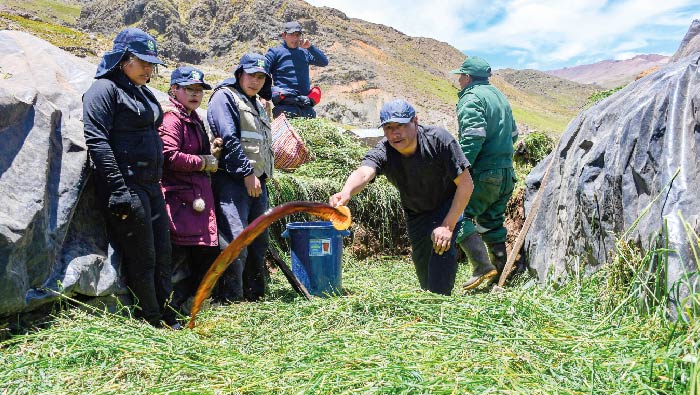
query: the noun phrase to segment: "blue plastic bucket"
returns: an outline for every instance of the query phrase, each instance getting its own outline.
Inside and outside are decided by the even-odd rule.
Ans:
[[[350,235],[349,230],[337,231],[329,221],[318,221],[316,222],[294,222],[286,224],[286,230],[282,233],[282,237],[290,239],[291,245],[292,271],[300,281],[312,295],[323,296],[341,293],[342,279],[341,265],[342,261],[343,242],[342,237]]]

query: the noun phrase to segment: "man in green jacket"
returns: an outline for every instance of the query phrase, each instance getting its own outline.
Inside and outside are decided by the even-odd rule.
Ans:
[[[513,168],[513,144],[517,141],[518,133],[510,105],[504,95],[487,80],[491,75],[491,68],[485,60],[477,57],[468,57],[459,68],[450,72],[459,75],[460,91],[457,106],[459,129],[458,139],[464,153],[470,163],[474,185],[474,191],[465,210],[465,217],[457,237],[457,241],[466,254],[473,267],[473,276],[463,285],[466,290],[474,289],[483,282],[490,282],[502,272],[506,261],[506,230],[504,225],[506,205],[512,194],[516,179]]]

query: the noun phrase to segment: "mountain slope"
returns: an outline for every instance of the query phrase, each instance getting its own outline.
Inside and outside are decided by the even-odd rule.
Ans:
[[[150,84],[160,89],[166,89],[170,71],[178,62],[191,63],[203,68],[213,83],[227,77],[242,54],[250,50],[262,53],[280,42],[279,33],[281,24],[288,20],[299,20],[314,44],[326,52],[330,60],[329,66],[324,68],[311,67],[312,81],[323,89],[323,98],[317,109],[319,116],[356,127],[376,127],[380,105],[392,97],[404,97],[416,106],[420,120],[427,124],[436,124],[456,133],[455,105],[458,91],[456,76],[447,73],[463,62],[464,54],[448,44],[429,38],[410,37],[390,27],[348,17],[340,11],[326,7],[314,7],[300,0],[253,0],[249,1],[197,0],[189,2],[180,0],[99,0],[63,3],[49,0],[31,0],[0,11],[0,28],[20,29],[34,33],[69,51],[89,57],[96,63],[103,52],[109,49],[114,35],[125,26],[136,26],[150,32],[158,41],[162,54],[168,61],[168,67]],[[536,129],[560,133],[590,93],[590,87],[575,88],[542,73],[512,70],[496,73],[493,80],[513,102],[514,111],[522,129]],[[61,34],[46,34],[39,32],[35,24],[67,30]],[[58,9],[63,15],[80,16],[75,19],[43,16],[58,14]],[[37,10],[34,4],[44,4],[45,10]]]
[[[554,135],[561,134],[570,120],[574,118],[584,106],[589,96],[596,92],[599,88],[593,85],[584,85],[554,76],[535,70],[522,70],[504,69],[497,71],[490,81],[507,96],[512,106],[515,118],[520,125],[521,129],[534,129]]]
[[[667,64],[670,58],[662,55],[648,54],[650,55],[638,55],[630,59],[624,60],[606,60],[591,64],[546,71],[547,73],[573,81],[585,84],[596,84],[604,88],[609,89],[624,85],[634,80],[636,76],[650,69],[659,67]]]

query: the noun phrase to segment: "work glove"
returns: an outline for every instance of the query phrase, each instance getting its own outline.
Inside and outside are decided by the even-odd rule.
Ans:
[[[310,107],[314,105],[315,103],[307,96],[301,95],[296,97],[296,100],[299,105],[306,107]]]
[[[203,167],[199,170],[203,171],[210,172],[216,172],[218,169],[218,162],[217,158],[213,155],[200,155],[200,159],[201,158],[203,162]]]
[[[220,157],[221,153],[223,149],[223,140],[219,137],[218,137],[211,141],[210,149],[211,155],[212,155],[218,160]]]
[[[129,215],[131,214],[132,210],[131,194],[129,192],[123,193],[113,193],[109,196],[108,207],[111,213],[115,216],[121,219],[125,219]]]
[[[277,105],[282,101],[283,101],[285,97],[283,94],[277,93],[278,94],[273,94],[271,99],[273,103],[273,104]]]

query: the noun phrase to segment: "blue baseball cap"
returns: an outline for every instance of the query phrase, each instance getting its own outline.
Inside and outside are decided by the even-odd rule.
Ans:
[[[415,110],[411,104],[402,99],[395,99],[395,100],[385,103],[380,110],[380,123],[379,127],[381,127],[388,123],[394,122],[403,124],[411,121],[416,116]]]
[[[260,54],[254,53],[246,53],[241,57],[239,65],[234,71],[234,75],[238,78],[238,73],[242,70],[249,74],[252,74],[258,72],[264,73],[268,78],[272,78],[269,71],[269,64],[268,59],[264,56]]]
[[[171,85],[176,84],[180,86],[185,86],[197,84],[201,84],[204,89],[208,90],[212,89],[210,85],[204,82],[204,73],[200,70],[191,66],[182,66],[177,68],[172,72],[170,82]]]
[[[100,77],[108,73],[114,69],[124,57],[126,53],[130,53],[142,60],[154,64],[165,64],[158,57],[156,41],[151,35],[137,28],[126,28],[118,33],[113,42],[113,49],[104,54],[96,73],[96,78]]]
[[[302,25],[298,22],[294,21],[290,21],[283,24],[283,32],[286,33],[303,32],[303,30]]]
[[[272,76],[269,71],[269,61],[265,56],[255,53],[246,53],[241,57],[239,66],[234,71],[234,75],[238,81],[240,80],[241,74],[244,71],[249,74],[260,72],[266,74],[266,80],[259,93],[261,97],[267,100],[271,99]]]

